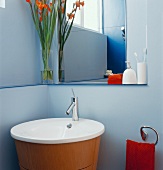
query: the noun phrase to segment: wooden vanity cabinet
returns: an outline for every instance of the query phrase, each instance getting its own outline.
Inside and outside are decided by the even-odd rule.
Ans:
[[[20,170],[96,170],[97,163],[98,159],[99,146],[100,142],[100,137],[97,137],[90,140],[83,141],[71,143],[55,144],[41,144],[31,143],[15,140],[16,147],[20,166]]]

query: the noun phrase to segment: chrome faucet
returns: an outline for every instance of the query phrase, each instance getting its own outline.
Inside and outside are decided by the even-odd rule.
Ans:
[[[72,120],[74,121],[78,121],[79,120],[78,111],[78,99],[79,98],[75,97],[73,90],[72,88],[72,90],[74,97],[71,98],[72,102],[70,106],[68,108],[66,112],[67,115],[69,115],[72,110]]]

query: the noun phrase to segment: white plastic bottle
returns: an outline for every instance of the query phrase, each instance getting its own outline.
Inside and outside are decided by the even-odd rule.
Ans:
[[[127,69],[124,71],[123,75],[122,84],[137,84],[136,72],[132,69],[129,61],[126,61],[127,65]]]

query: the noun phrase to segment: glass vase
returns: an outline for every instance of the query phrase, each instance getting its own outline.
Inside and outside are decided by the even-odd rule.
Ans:
[[[64,61],[64,55],[63,50],[59,50],[59,82],[64,82],[65,80],[65,74]]]
[[[41,68],[41,83],[44,84],[53,84],[54,82],[54,76],[53,78],[54,73],[53,72],[54,68],[54,64],[52,63],[54,63],[53,59],[54,61],[53,51],[48,49],[43,49],[45,50],[41,50],[42,65]]]

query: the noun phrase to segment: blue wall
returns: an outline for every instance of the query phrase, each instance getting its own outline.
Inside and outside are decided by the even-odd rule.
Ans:
[[[0,86],[25,85],[36,84],[40,83],[40,57],[38,49],[37,33],[36,33],[29,8],[29,7],[25,0],[19,0],[15,1],[6,1],[6,9],[0,8],[0,65]]]
[[[103,0],[103,9],[104,7],[103,16],[103,30],[105,35],[107,35],[107,42],[108,46],[107,51],[107,60],[108,58],[107,64],[108,70],[112,70],[114,74],[115,73],[123,73],[126,67],[125,66],[126,57],[125,56],[125,42],[122,37],[122,34],[121,27],[125,25],[125,7],[124,0]]]
[[[0,170],[18,170],[18,163],[16,151],[14,141],[11,137],[10,134],[10,129],[14,126],[20,123],[32,120],[44,118],[47,118],[47,109],[48,111],[47,104],[47,86],[28,86],[30,87],[9,88],[0,89]]]
[[[74,88],[75,93],[79,98],[79,105],[80,117],[93,119],[101,122],[106,126],[106,130],[102,138],[99,157],[98,170],[121,170],[125,169],[125,165],[126,139],[131,139],[137,141],[142,141],[139,131],[142,125],[148,125],[153,127],[159,132],[159,142],[156,147],[156,163],[155,170],[159,170],[163,169],[163,109],[162,105],[163,97],[163,92],[162,88],[163,84],[163,72],[162,68],[163,58],[163,13],[161,8],[163,5],[163,0],[158,0],[156,4],[153,0],[148,0],[148,5],[147,9],[148,13],[147,17],[148,33],[148,86],[90,86],[49,86],[48,90],[50,103],[49,108],[49,117],[66,117],[64,114],[71,101],[71,88]],[[129,38],[128,43],[132,49],[136,48],[139,42],[135,41],[137,39]],[[133,33],[130,29],[134,24],[133,19],[132,21],[128,15],[128,28],[130,33]],[[148,142],[155,142],[155,135],[149,132]],[[135,61],[133,54],[133,50],[128,49],[129,60]],[[133,1],[128,0],[130,3],[131,6]],[[135,36],[141,36],[138,32]]]
[[[102,137],[99,158],[98,166],[98,170],[104,170],[108,169],[113,170],[121,170],[125,169],[125,165],[126,139],[130,139],[142,142],[139,131],[142,125],[149,125],[157,129],[160,136],[159,142],[156,148],[156,170],[159,170],[163,168],[163,164],[160,160],[163,156],[162,143],[163,145],[162,136],[162,114],[161,101],[162,97],[160,91],[155,91],[155,89],[160,89],[159,83],[162,81],[157,81],[157,78],[153,78],[153,79],[149,84],[149,86],[139,86],[141,87],[133,86],[108,86],[85,86],[87,87],[79,86],[49,86],[49,99],[50,103],[49,108],[49,117],[69,117],[65,115],[65,111],[68,107],[71,101],[72,92],[71,91],[72,87],[79,99],[79,113],[80,117],[85,118],[96,120],[102,122],[105,126],[105,132]],[[149,135],[148,142],[154,142],[155,136]],[[158,82],[158,85],[155,85],[154,81]],[[151,76],[155,76],[153,74],[150,72]]]
[[[155,128],[158,132],[160,136],[158,145],[156,147],[156,166],[155,170],[159,170],[163,169],[163,111],[162,103],[163,99],[163,92],[162,88],[163,84],[163,72],[162,68],[163,58],[163,14],[162,10],[163,2],[162,0],[158,0],[157,3],[152,0],[148,0],[148,86],[102,86],[84,85],[75,86],[71,85],[40,86],[13,88],[8,88],[0,89],[0,170],[18,170],[18,165],[14,143],[13,139],[10,136],[9,131],[11,127],[21,122],[48,117],[66,117],[65,112],[71,101],[71,88],[74,88],[75,93],[79,98],[79,105],[80,117],[93,119],[104,123],[106,130],[102,137],[99,157],[98,170],[121,170],[125,169],[125,142],[127,138],[138,141],[142,141],[140,137],[139,130],[140,126],[145,125],[149,125]],[[6,56],[4,51],[0,53],[5,57],[11,57],[14,50],[12,47],[21,49],[21,51],[27,50],[27,47],[32,50],[31,54],[35,53],[35,46],[32,41],[32,32],[33,28],[31,28],[31,33],[27,28],[26,35],[22,34],[29,40],[24,43],[19,42],[24,41],[24,37],[16,39],[14,32],[17,30],[22,31],[20,25],[16,21],[11,23],[12,29],[10,31],[3,29],[3,35],[2,32],[2,25],[0,28],[0,47],[3,47],[8,50]],[[23,11],[26,7],[23,1],[19,0],[17,1],[6,1],[6,11],[0,10],[0,19],[7,17],[14,15],[17,20],[26,14],[21,15]],[[25,81],[33,82],[37,76],[37,68],[35,68],[36,60],[29,55],[30,60],[26,55],[27,62],[25,66],[32,69],[28,76],[29,79],[23,79],[24,75],[19,76]],[[136,46],[138,44],[131,38],[129,41],[130,47]],[[32,25],[29,20],[25,20],[21,22],[28,27]],[[14,57],[17,56],[21,58],[22,54],[15,50]],[[7,75],[12,72],[12,68],[10,67],[6,68]],[[152,142],[155,137],[151,133],[148,140]],[[3,67],[8,66],[9,58]],[[12,41],[11,32],[14,37],[16,41]],[[20,65],[24,63],[24,58],[19,63]],[[12,5],[16,11],[13,15]],[[19,12],[21,4],[24,7]],[[10,52],[6,46],[11,47]],[[20,74],[16,70],[15,75]],[[4,70],[0,68],[0,73]],[[7,36],[9,32],[11,36]]]

